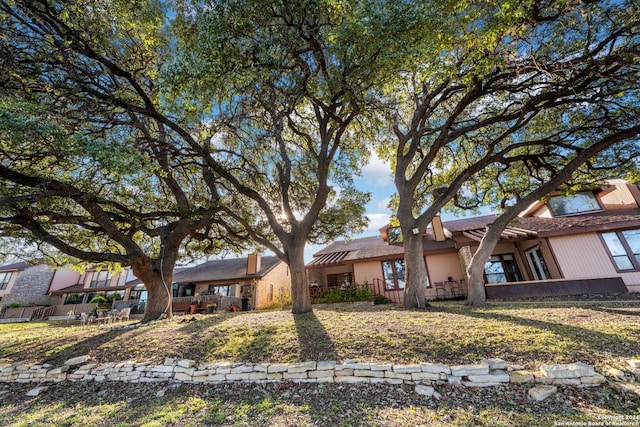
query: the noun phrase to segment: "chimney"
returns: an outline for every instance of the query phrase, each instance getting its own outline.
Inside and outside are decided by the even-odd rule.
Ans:
[[[446,240],[445,234],[441,219],[439,216],[435,216],[432,221],[432,227],[434,239],[437,241],[442,241]]]
[[[261,259],[260,255],[256,253],[253,253],[248,255],[247,262],[247,275],[252,275],[256,274],[260,271],[261,267]]]

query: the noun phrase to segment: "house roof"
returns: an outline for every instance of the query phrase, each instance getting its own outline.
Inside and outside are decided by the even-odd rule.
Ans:
[[[619,229],[629,227],[640,227],[640,208],[621,210],[612,210],[589,214],[550,218],[544,217],[527,217],[515,219],[502,233],[501,239],[508,240],[542,237]],[[306,266],[310,268],[322,268],[327,266],[349,264],[357,260],[391,258],[395,256],[401,257],[405,253],[402,245],[386,244],[380,236],[373,236],[349,241],[336,241],[314,254],[314,259]],[[466,218],[443,222],[443,227],[451,233],[460,234],[479,242],[486,231],[486,227],[497,218],[496,214],[476,217]],[[450,239],[440,242],[433,240],[429,228],[423,242],[424,251],[456,248],[455,240]]]
[[[25,262],[19,262],[10,264],[0,266],[0,271],[21,271],[34,266],[34,264],[32,264]]]
[[[350,264],[356,261],[368,259],[384,259],[401,258],[404,253],[404,249],[402,245],[386,244],[380,236],[372,236],[348,241],[336,241],[320,251],[314,254],[314,259],[306,266],[310,268],[321,268],[332,265]],[[452,240],[440,241],[424,238],[423,245],[424,250],[438,250],[455,248],[455,244]]]
[[[589,214],[550,218],[544,217],[526,217],[516,219],[512,224],[525,229],[535,231],[542,237],[600,231],[613,230],[628,227],[640,227],[640,208],[624,210],[612,210]]]
[[[85,293],[104,292],[129,289],[136,286],[136,281],[133,280],[128,282],[124,285],[116,286],[94,287],[85,287],[85,283],[80,283],[76,284],[63,288],[55,290],[49,293],[53,295],[56,294],[79,293]]]
[[[174,274],[173,281],[182,283],[189,282],[208,282],[237,280],[263,277],[270,271],[282,262],[278,257],[272,256],[267,257],[261,257],[260,270],[257,274],[247,274],[247,258],[239,258],[209,261],[204,263],[184,270]]]
[[[486,215],[484,216],[472,217],[459,219],[443,222],[443,227],[453,233],[479,229],[483,228],[492,223],[497,217],[497,215]]]

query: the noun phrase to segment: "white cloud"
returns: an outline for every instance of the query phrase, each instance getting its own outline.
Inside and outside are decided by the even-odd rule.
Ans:
[[[377,153],[372,152],[368,163],[362,169],[362,175],[361,179],[368,184],[379,185],[387,185],[393,183],[392,175],[390,165],[388,161],[383,160],[378,157]]]
[[[364,231],[364,233],[373,232],[378,232],[378,230],[389,223],[390,218],[389,214],[385,213],[369,213],[365,215],[369,218],[369,223],[368,227]]]
[[[388,211],[389,211],[389,207],[388,207],[390,200],[391,202],[391,197],[387,197],[387,198],[381,200],[377,200],[376,206],[377,210]]]

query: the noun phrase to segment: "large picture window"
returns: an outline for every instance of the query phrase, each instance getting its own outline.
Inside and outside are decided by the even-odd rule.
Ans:
[[[389,290],[394,289],[405,289],[405,263],[404,258],[400,260],[388,261],[383,261],[382,264],[383,275],[385,283],[385,289]]]
[[[554,196],[549,199],[548,204],[552,211],[554,216],[566,216],[592,212],[600,211],[603,210],[593,192],[580,192],[575,194],[567,196]]]
[[[95,271],[93,273],[90,285],[91,288],[104,287],[108,287],[111,279],[111,274],[107,271]]]
[[[0,290],[2,290],[6,289],[11,278],[12,274],[12,272],[0,272]]]
[[[618,271],[640,271],[640,229],[634,230],[628,230],[613,232],[602,233],[601,236]]]
[[[522,280],[515,258],[513,254],[504,254],[502,255],[497,255],[491,256],[485,265],[485,283],[493,283],[516,282]]]

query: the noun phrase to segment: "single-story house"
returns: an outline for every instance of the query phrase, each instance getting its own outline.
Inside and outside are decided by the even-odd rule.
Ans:
[[[241,309],[245,310],[266,308],[275,303],[284,295],[291,293],[291,280],[288,267],[285,263],[275,256],[262,257],[257,254],[250,254],[249,257],[208,261],[202,264],[183,270],[173,275],[173,289],[174,305],[184,300],[205,300],[214,298],[221,303],[219,309],[228,309],[232,302]]]
[[[607,186],[580,192],[574,195],[551,194],[543,201],[534,203],[506,228],[485,267],[485,289],[489,298],[613,292],[640,291],[640,187],[620,179],[610,180]],[[387,226],[380,230],[380,236],[336,242],[316,253],[307,267],[312,289],[326,289],[338,286],[342,282],[369,284],[375,293],[386,295],[396,301],[401,299],[404,286],[404,252],[399,228]],[[423,237],[424,256],[427,269],[427,298],[452,297],[466,294],[465,270],[494,215],[442,222],[437,216]]]

